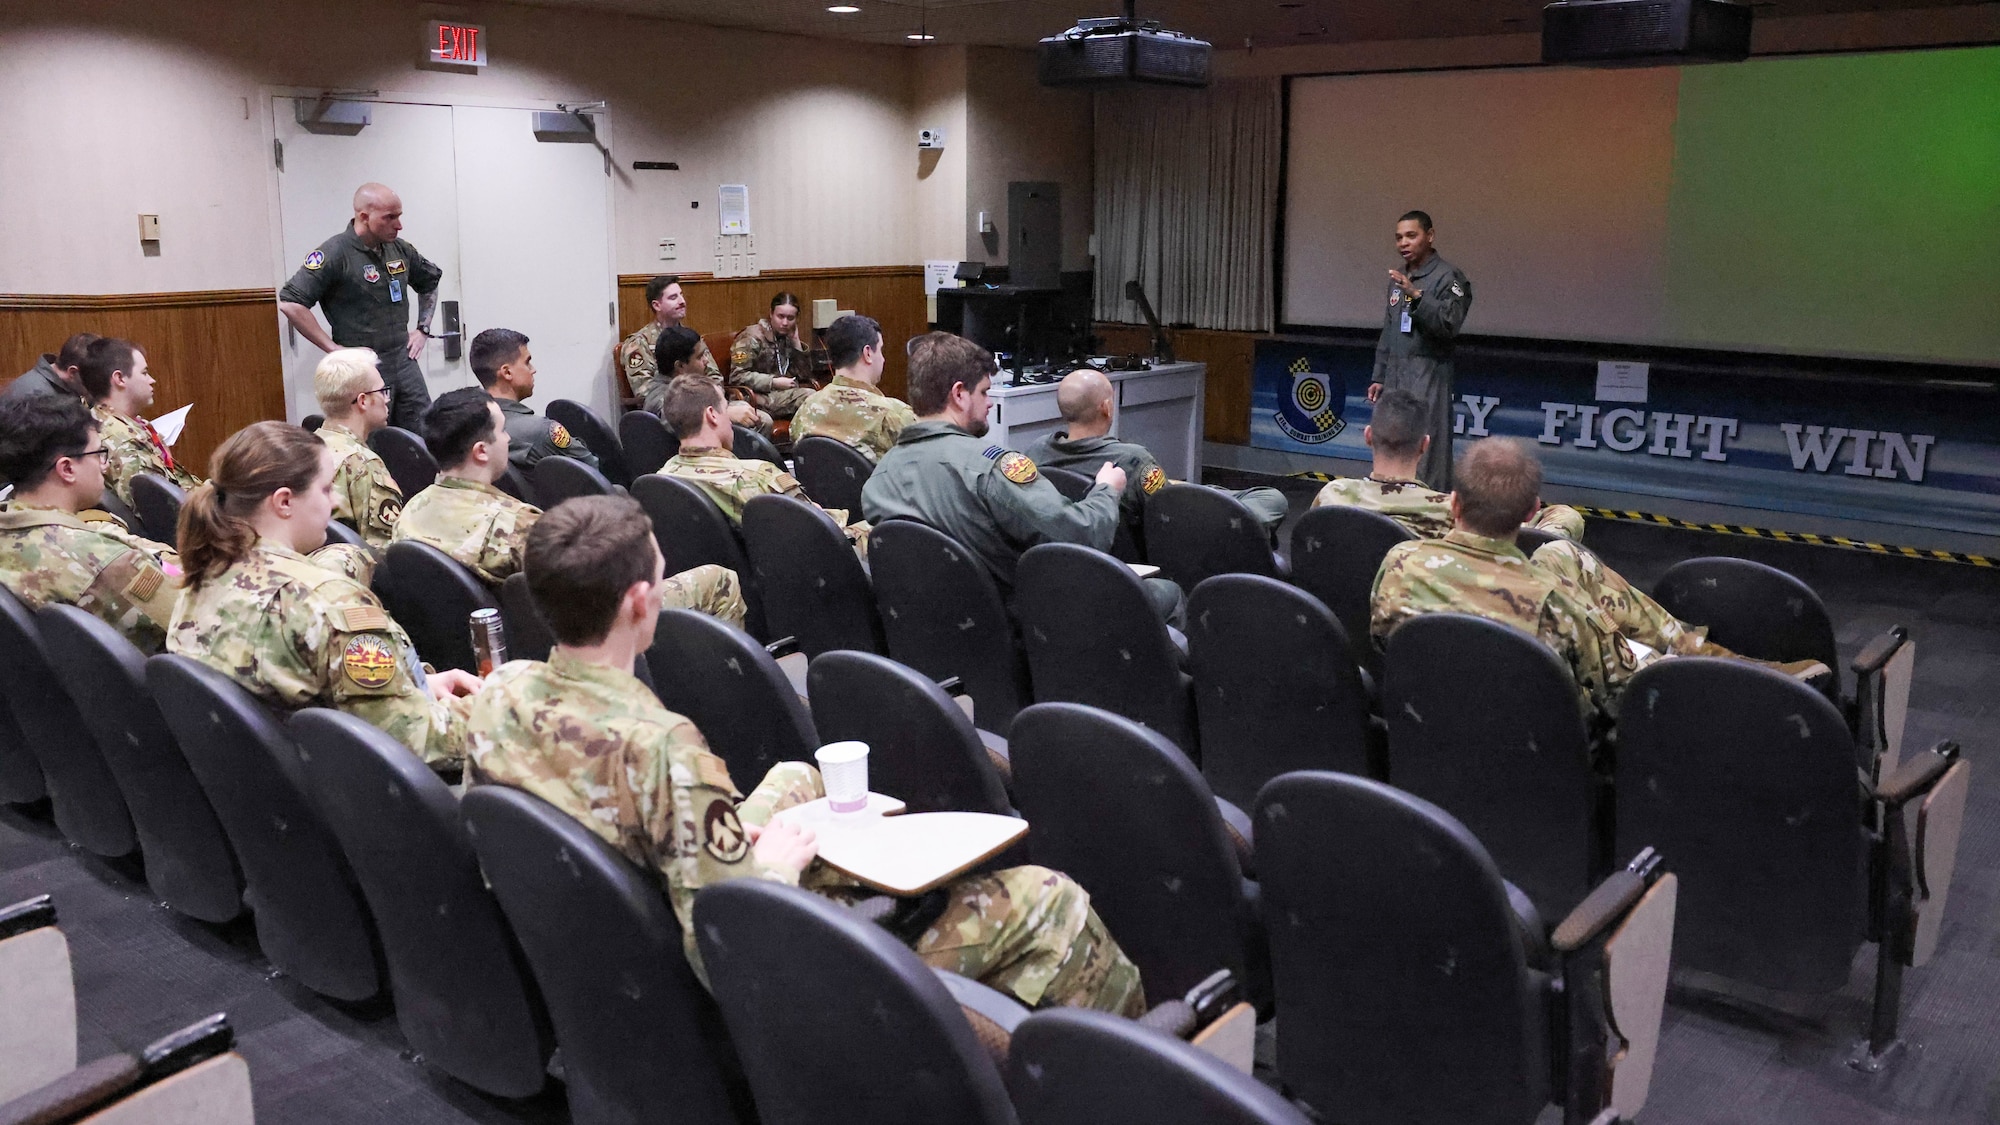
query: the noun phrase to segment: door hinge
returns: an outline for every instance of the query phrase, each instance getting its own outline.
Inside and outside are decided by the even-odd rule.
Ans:
[[[281,172],[284,170],[284,151],[281,139],[273,139],[274,161],[275,168]]]

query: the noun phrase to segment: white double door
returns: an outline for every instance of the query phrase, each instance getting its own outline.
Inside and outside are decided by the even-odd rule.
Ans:
[[[277,178],[283,254],[280,287],[311,251],[353,219],[352,194],[363,182],[381,182],[395,190],[404,202],[403,237],[443,270],[432,332],[445,331],[444,302],[455,302],[460,318],[458,358],[447,359],[445,341],[430,340],[420,360],[431,395],[476,383],[468,362],[471,339],[484,328],[510,328],[527,335],[538,373],[535,406],[563,397],[585,403],[606,417],[614,417],[611,366],[617,339],[608,173],[603,155],[593,144],[539,141],[533,133],[533,110],[372,100],[369,124],[352,134],[309,132],[298,124],[293,96],[273,97],[274,135],[280,147]],[[285,325],[281,337],[289,415],[293,421],[318,410],[312,390],[312,373],[323,352]]]

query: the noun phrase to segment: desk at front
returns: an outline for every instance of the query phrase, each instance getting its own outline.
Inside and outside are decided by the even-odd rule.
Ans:
[[[1205,364],[1184,362],[1160,365],[1144,371],[1105,372],[1114,386],[1114,437],[1148,447],[1173,480],[1201,481],[1201,447],[1204,419]],[[1040,437],[1065,428],[1056,404],[1057,384],[1001,385],[1011,374],[1003,371],[990,391],[989,423],[991,440],[1003,446],[1020,450]]]

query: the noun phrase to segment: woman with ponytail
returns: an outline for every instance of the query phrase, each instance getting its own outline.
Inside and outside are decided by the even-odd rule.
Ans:
[[[254,423],[228,438],[211,458],[209,480],[190,494],[182,509],[178,534],[186,585],[168,634],[167,651],[192,658],[230,677],[255,696],[286,711],[321,705],[352,713],[398,738],[435,767],[457,763],[465,754],[464,702],[459,698],[478,689],[480,680],[459,670],[425,674],[403,629],[392,620],[367,586],[306,556],[321,547],[333,508],[332,484],[337,458],[317,436],[285,422]]]

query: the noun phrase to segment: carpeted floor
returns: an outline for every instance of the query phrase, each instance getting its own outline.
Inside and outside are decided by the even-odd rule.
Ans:
[[[1967,567],[1593,520],[1587,540],[1606,560],[1645,588],[1676,560],[1706,554],[1738,554],[1785,568],[1815,586],[1834,614],[1844,659],[1889,624],[1907,624],[1920,644],[1909,736],[1921,744],[1954,737],[1978,766],[1940,951],[1934,963],[1907,976],[1903,1025],[1908,1047],[1882,1074],[1862,1074],[1843,1065],[1866,1023],[1874,946],[1864,946],[1847,989],[1830,997],[1752,997],[1677,987],[1672,1001],[1645,1122],[1661,1125],[1744,1123],[2000,1122],[2000,757],[2000,574]],[[83,1058],[139,1044],[214,1011],[228,1012],[251,1068],[259,1117],[268,1122],[555,1122],[568,1118],[559,1090],[528,1103],[506,1103],[474,1093],[411,1058],[388,1009],[343,1009],[270,972],[247,925],[217,929],[179,917],[150,900],[137,872],[92,859],[64,842],[45,819],[0,807],[0,903],[53,893],[74,960]],[[1319,486],[1286,480],[1297,514]],[[1212,475],[1212,484],[1263,483],[1234,473]]]

